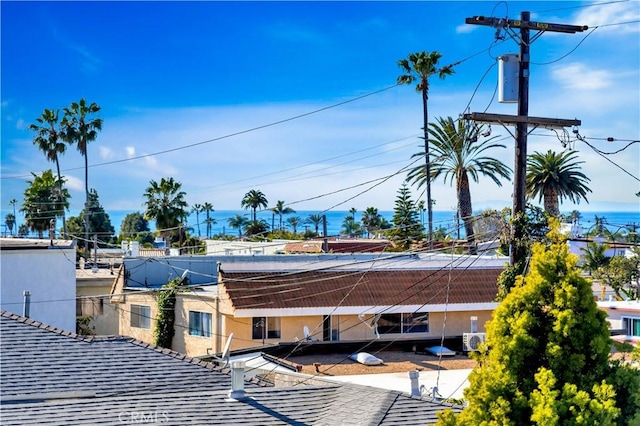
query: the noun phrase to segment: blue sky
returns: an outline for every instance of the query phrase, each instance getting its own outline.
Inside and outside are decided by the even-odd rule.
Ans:
[[[33,133],[27,127],[47,108],[62,108],[83,97],[100,105],[104,126],[97,140],[89,145],[89,186],[96,189],[105,210],[143,210],[143,194],[150,181],[172,176],[183,185],[189,204],[211,202],[216,210],[240,209],[241,197],[252,188],[262,190],[272,207],[280,199],[298,210],[393,209],[396,193],[406,175],[400,171],[411,163],[411,155],[421,149],[421,97],[409,86],[392,87],[401,71],[396,62],[411,53],[424,50],[442,52],[441,66],[459,61],[454,74],[443,80],[432,77],[429,98],[429,118],[473,112],[516,114],[516,105],[497,103],[498,55],[519,52],[516,40],[496,41],[494,28],[465,24],[465,18],[477,15],[518,18],[521,11],[531,11],[531,20],[590,26],[589,30],[576,34],[545,33],[531,45],[530,116],[581,119],[579,134],[596,149],[614,153],[640,137],[640,2],[606,2],[355,2],[1,2],[1,126],[1,209],[10,211],[9,199],[21,200],[31,174],[55,168],[32,143]],[[562,204],[562,211],[639,210],[640,144],[635,142],[618,154],[600,156],[569,129],[568,146],[578,150],[583,172],[591,178],[589,204]],[[471,186],[474,210],[511,206],[512,181],[500,187],[483,177]],[[84,199],[84,163],[74,146],[59,160],[71,194],[71,210],[81,210]],[[528,152],[564,149],[554,131],[536,128],[529,137]],[[440,180],[431,185],[436,210],[455,210],[455,188]],[[506,148],[492,153],[512,168],[514,159],[513,140],[505,128],[493,125],[491,135],[499,135]]]

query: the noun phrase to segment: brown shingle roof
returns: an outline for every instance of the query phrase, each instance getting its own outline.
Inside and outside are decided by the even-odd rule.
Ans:
[[[375,240],[341,239],[339,240],[331,240],[327,241],[328,249],[330,253],[378,253],[384,251],[391,246],[391,242],[387,240]],[[323,241],[307,240],[307,241],[287,243],[283,251],[290,254],[295,253],[321,253],[323,250]]]
[[[281,273],[222,273],[223,283],[235,309],[311,308],[341,306],[399,305],[424,305],[445,304],[447,300],[447,286],[449,285],[448,303],[453,304],[478,303],[489,303],[495,300],[497,289],[496,282],[501,269],[440,270],[364,271]]]

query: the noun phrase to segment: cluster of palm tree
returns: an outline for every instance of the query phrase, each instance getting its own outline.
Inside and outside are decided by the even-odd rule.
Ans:
[[[96,140],[98,133],[102,128],[103,119],[94,117],[102,109],[95,103],[89,103],[83,98],[78,102],[74,102],[64,108],[62,118],[59,110],[45,109],[40,117],[36,118],[36,123],[31,124],[28,128],[36,133],[33,142],[45,155],[47,159],[56,164],[57,179],[53,187],[57,186],[57,192],[50,197],[61,206],[67,206],[55,212],[55,216],[63,218],[63,236],[67,236],[65,213],[68,203],[69,194],[62,189],[64,181],[61,175],[59,157],[65,153],[67,146],[74,145],[84,158],[85,174],[85,211],[88,211],[90,195],[88,180],[88,144]],[[85,254],[88,250],[89,232],[88,215],[85,215]],[[28,226],[34,231],[38,231],[44,224],[34,222],[27,219]],[[33,206],[23,205],[23,209],[29,209]],[[32,215],[33,211],[26,214]]]
[[[151,180],[143,195],[146,199],[144,203],[146,210],[144,215],[147,220],[152,219],[156,221],[156,226],[158,231],[163,238],[170,243],[179,240],[181,243],[185,238],[184,220],[188,217],[188,204],[185,199],[186,193],[181,189],[182,184],[171,178],[161,178],[159,183],[153,180]]]
[[[470,189],[470,180],[478,183],[480,175],[492,179],[496,185],[501,186],[500,178],[509,178],[511,171],[506,165],[486,152],[498,148],[506,148],[505,146],[494,141],[496,137],[482,138],[482,127],[469,127],[461,120],[455,121],[450,117],[445,118],[439,117],[435,123],[429,123],[428,131],[432,148],[431,170],[430,179],[426,178],[423,167],[418,166],[410,170],[407,176],[410,183],[416,184],[419,188],[429,181],[442,177],[445,183],[455,184],[458,203],[458,214],[464,224],[467,240],[471,254],[475,254],[474,220]],[[413,157],[423,156],[422,151],[413,155]]]
[[[211,217],[211,213],[215,211],[212,204],[206,201],[203,205],[198,203],[194,204],[191,211],[196,214],[196,221],[199,239],[201,236],[199,213],[205,213],[205,218],[204,222],[206,226],[206,238],[211,238],[212,226],[218,222],[215,219]]]
[[[349,214],[343,219],[341,234],[351,237],[365,236],[369,238],[374,235],[379,231],[390,229],[393,225],[385,218],[380,214],[378,209],[374,207],[367,207],[362,213],[360,221],[356,219],[357,208],[349,208]]]
[[[441,79],[454,73],[451,66],[438,67],[438,63],[442,56],[439,52],[416,52],[397,62],[404,73],[397,78],[397,84],[409,84],[417,82],[416,91],[422,95],[424,148],[412,157],[424,157],[424,164],[415,167],[407,173],[407,182],[426,188],[426,209],[428,213],[428,242],[433,244],[431,182],[440,177],[451,185],[455,182],[459,216],[463,221],[470,251],[475,254],[475,242],[470,181],[478,182],[480,176],[487,177],[500,187],[502,179],[510,179],[511,169],[495,158],[489,151],[507,147],[485,136],[482,127],[466,125],[463,121],[440,117],[433,123],[428,122],[428,108],[429,76],[438,75]],[[66,235],[65,211],[68,207],[68,192],[63,189],[64,180],[60,171],[59,157],[65,153],[67,146],[75,144],[85,161],[85,211],[89,210],[88,160],[87,148],[102,128],[102,119],[92,117],[101,110],[98,105],[82,99],[63,109],[62,118],[59,110],[46,109],[29,128],[37,133],[33,141],[56,167],[57,177],[51,183],[52,174],[35,175],[31,186],[25,194],[25,202],[21,208],[31,229],[40,232],[48,228],[48,224],[37,222],[45,198],[52,209],[51,214],[62,217],[64,235]],[[550,151],[543,153],[535,152],[529,156],[527,164],[527,196],[543,201],[545,210],[549,215],[558,216],[560,203],[565,199],[578,203],[591,191],[588,187],[589,178],[579,171],[581,162],[576,160],[577,154],[574,150],[557,153]],[[147,219],[155,219],[161,236],[184,239],[184,221],[188,215],[187,204],[180,183],[171,178],[162,178],[159,183],[152,181],[144,193]],[[268,200],[260,190],[251,189],[241,200],[241,207],[251,211],[251,220],[239,214],[227,220],[230,227],[238,230],[238,235],[264,235],[270,228],[267,221],[257,219],[257,211],[268,208]],[[343,222],[343,234],[353,236],[373,233],[388,226],[375,208],[369,207],[363,212],[361,224],[355,219],[356,209],[352,208]],[[283,231],[283,222],[289,225],[295,235],[299,226],[306,223],[315,226],[315,235],[319,235],[319,227],[323,220],[322,215],[311,215],[305,220],[297,216],[283,218],[296,212],[279,199],[271,210],[278,218],[278,231]],[[191,211],[195,213],[200,238],[200,213],[205,213],[206,237],[211,238],[212,225],[217,222],[210,215],[214,211],[212,203],[194,204]],[[85,215],[85,251],[88,246],[89,234],[88,215]],[[12,233],[15,223],[15,214],[5,222]],[[38,186],[42,183],[49,185],[49,193],[44,194]],[[421,200],[420,214],[424,209],[425,202]],[[271,223],[271,230],[275,232],[275,224]]]
[[[408,174],[408,182],[426,187],[426,204],[428,215],[428,241],[432,249],[432,214],[431,181],[442,175],[445,182],[456,183],[456,191],[458,202],[458,215],[463,220],[470,250],[475,253],[475,246],[471,197],[469,187],[469,178],[477,183],[480,175],[490,178],[500,187],[502,178],[510,179],[511,171],[506,165],[489,155],[488,150],[506,147],[495,142],[494,138],[481,140],[480,136],[486,134],[477,126],[470,127],[460,121],[456,124],[452,118],[440,118],[434,123],[429,123],[428,114],[429,77],[437,74],[441,79],[454,73],[451,65],[439,67],[438,63],[442,56],[439,52],[423,52],[410,53],[407,58],[398,61],[398,65],[404,73],[397,78],[397,84],[410,84],[417,81],[416,89],[422,96],[424,142],[424,150],[413,155],[424,157],[424,165],[415,166]],[[565,198],[578,204],[583,198],[587,202],[586,194],[591,191],[586,184],[590,181],[579,169],[582,162],[576,161],[575,150],[556,153],[550,150],[546,154],[536,152],[528,157],[526,178],[527,186],[527,196],[544,201],[545,210],[549,215],[557,217],[559,213],[559,205]]]

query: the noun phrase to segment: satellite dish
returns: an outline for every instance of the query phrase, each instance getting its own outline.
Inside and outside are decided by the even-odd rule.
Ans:
[[[361,314],[358,314],[358,317],[361,322],[366,325],[373,330],[375,334],[377,339],[381,339],[378,331],[378,322],[381,316],[381,314],[379,313],[374,315],[372,318],[370,323],[367,323],[364,318],[364,316],[361,312]]]
[[[226,367],[229,363],[230,353],[230,348],[233,337],[233,333],[230,333],[228,337],[224,348],[223,351],[219,357],[214,355],[213,358],[218,361],[222,363],[222,368]]]
[[[304,338],[306,341],[317,341],[317,340],[313,338],[310,334],[309,328],[305,325],[303,328]]]

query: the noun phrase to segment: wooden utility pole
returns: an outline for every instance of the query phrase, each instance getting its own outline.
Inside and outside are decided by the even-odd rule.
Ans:
[[[585,26],[580,26],[534,22],[530,21],[530,12],[521,12],[521,20],[516,20],[479,16],[465,19],[466,24],[482,25],[510,31],[515,28],[520,28],[520,50],[518,84],[518,107],[517,116],[512,116],[497,114],[481,114],[477,113],[463,114],[463,118],[479,122],[498,123],[504,126],[515,125],[515,133],[514,138],[516,142],[515,150],[514,179],[512,218],[516,218],[516,225],[511,228],[511,239],[510,262],[513,266],[524,258],[526,254],[522,245],[514,242],[521,241],[524,236],[524,229],[520,226],[518,218],[525,213],[526,203],[526,171],[528,124],[534,125],[534,129],[540,126],[549,127],[557,127],[576,126],[581,124],[580,120],[567,120],[528,117],[530,64],[530,44],[546,31],[568,33],[581,32],[589,28]],[[539,31],[532,39],[530,36],[530,29]]]

